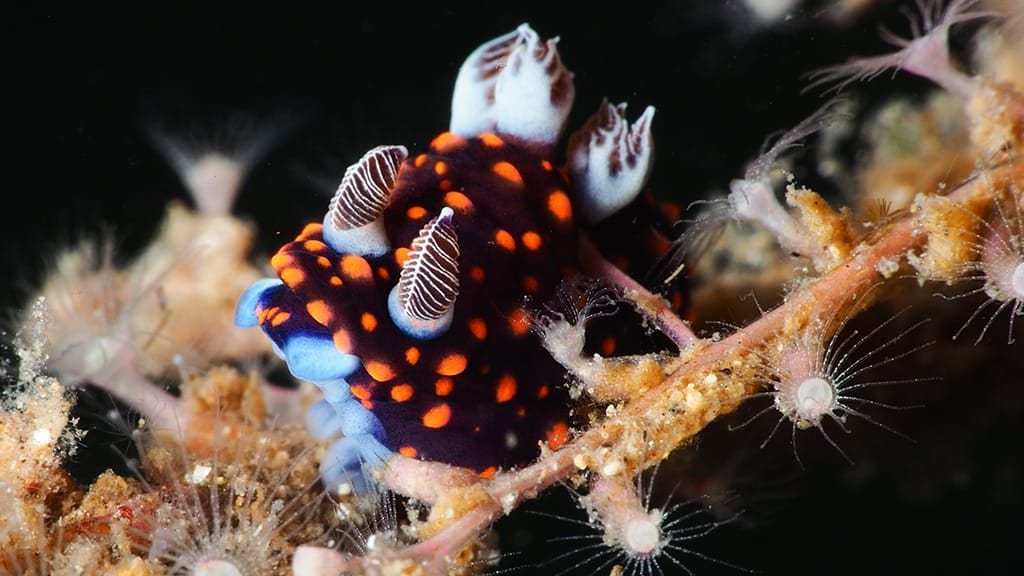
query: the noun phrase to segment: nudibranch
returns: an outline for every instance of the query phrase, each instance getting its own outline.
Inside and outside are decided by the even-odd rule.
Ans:
[[[570,138],[564,166],[556,166],[553,154],[574,100],[574,84],[556,49],[556,40],[543,40],[526,24],[481,46],[464,62],[455,81],[450,129],[433,139],[427,151],[412,156],[403,145],[375,146],[347,170],[322,222],[311,223],[270,259],[279,277],[256,282],[239,299],[236,324],[261,327],[295,377],[317,384],[324,396],[307,413],[307,425],[315,437],[341,436],[329,449],[320,471],[327,485],[339,483],[362,464],[382,461],[395,453],[467,468],[484,476],[534,460],[542,443],[556,449],[568,439],[570,410],[564,368],[550,357],[532,329],[528,303],[550,298],[563,280],[581,273],[580,238],[637,203],[652,163],[651,106],[630,126],[623,105],[602,104],[598,112]],[[617,244],[648,249],[620,233]]]

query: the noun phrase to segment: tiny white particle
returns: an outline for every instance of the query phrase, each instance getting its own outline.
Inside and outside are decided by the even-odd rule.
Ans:
[[[32,433],[32,440],[35,445],[40,446],[48,445],[52,440],[52,435],[49,429],[45,428],[41,428],[36,430]]]
[[[197,464],[190,473],[186,475],[186,481],[191,484],[199,484],[206,480],[206,479],[212,471],[212,467],[203,465],[199,465]]]
[[[515,507],[516,499],[515,494],[509,493],[504,495],[499,499],[506,514],[511,512]]]
[[[614,476],[620,473],[623,469],[623,463],[620,459],[615,459],[608,462],[602,467],[601,471],[602,475],[607,477]]]

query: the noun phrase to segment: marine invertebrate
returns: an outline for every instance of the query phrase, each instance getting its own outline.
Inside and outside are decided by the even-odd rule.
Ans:
[[[972,91],[969,80],[960,72],[953,68],[948,43],[949,32],[952,26],[975,19],[995,16],[992,12],[975,10],[979,0],[953,0],[947,3],[939,0],[920,0],[916,2],[917,12],[908,12],[908,19],[913,38],[905,39],[886,31],[883,38],[899,49],[891,54],[854,59],[844,64],[835,65],[809,74],[808,90],[820,85],[831,85],[830,90],[838,91],[852,82],[871,79],[890,69],[897,70],[904,69],[909,72],[930,79],[950,91],[966,96]]]
[[[1014,342],[1014,321],[1024,313],[1024,208],[1020,183],[1014,182],[1011,186],[996,190],[990,197],[980,196],[958,204],[941,197],[919,197],[915,204],[922,225],[931,232],[928,245],[912,260],[923,280],[943,281],[947,283],[974,282],[977,287],[951,297],[960,299],[982,293],[985,297],[954,335],[958,339],[974,320],[985,315],[987,309],[995,306],[982,326],[974,343],[978,344],[1001,313],[1008,310],[1008,324],[1007,345]]]
[[[465,61],[455,82],[450,130],[433,139],[429,152],[410,157],[404,146],[379,146],[348,168],[321,224],[309,224],[295,240],[281,248],[271,261],[280,278],[258,282],[240,299],[237,323],[264,329],[295,376],[316,383],[326,394],[313,419],[319,436],[343,433],[324,462],[325,481],[336,485],[353,468],[397,454],[467,467],[485,476],[528,462],[536,456],[538,441],[555,449],[566,441],[570,423],[562,369],[535,339],[523,298],[547,299],[563,277],[590,271],[633,291],[644,288],[621,272],[614,272],[597,250],[579,247],[579,235],[629,205],[641,191],[652,163],[651,121],[654,111],[650,106],[630,127],[623,106],[606,103],[570,140],[566,176],[554,167],[551,150],[562,132],[575,89],[552,41],[544,41],[527,25],[482,45]]]
[[[249,163],[254,161],[264,137],[235,151],[237,157],[228,156],[229,150],[214,150],[209,145],[186,148],[164,134],[158,138],[163,152],[173,160],[198,210],[193,211],[179,201],[172,202],[158,231],[158,237],[127,266],[116,267],[113,241],[85,242],[60,254],[37,295],[50,319],[45,326],[47,368],[58,374],[65,385],[94,384],[146,414],[151,425],[166,429],[188,426],[176,398],[152,381],[177,371],[184,360],[201,367],[215,360],[254,357],[266,350],[266,342],[248,333],[230,330],[236,294],[261,274],[247,259],[253,240],[253,227],[229,214]]]
[[[650,472],[631,479],[620,476],[609,478],[598,478],[586,493],[573,492],[579,505],[587,514],[587,521],[540,512],[534,514],[585,528],[594,533],[557,537],[550,541],[562,550],[544,566],[560,575],[580,572],[584,569],[592,573],[633,574],[699,573],[693,567],[694,560],[724,566],[743,573],[748,570],[702,553],[692,544],[731,521],[706,518],[711,509],[709,496],[674,502],[675,488],[668,494],[660,506],[654,507],[652,501],[658,469],[656,465]]]
[[[853,314],[840,319],[815,318],[790,337],[782,333],[762,349],[752,351],[761,361],[757,376],[770,390],[755,395],[771,397],[772,403],[736,427],[742,427],[772,410],[779,412],[778,420],[762,444],[766,446],[786,419],[791,423],[793,453],[799,463],[796,441],[797,430],[815,429],[847,461],[853,461],[825,429],[826,422],[830,421],[848,433],[847,417],[859,418],[898,436],[904,435],[866,413],[864,409],[873,407],[895,410],[906,409],[912,406],[895,406],[866,397],[862,394],[874,387],[931,382],[940,378],[922,376],[900,379],[877,375],[881,369],[929,346],[935,342],[924,342],[908,349],[898,349],[898,343],[928,320],[921,320],[885,340],[878,336],[908,309],[904,309],[861,334],[857,329],[845,330]],[[873,286],[858,295],[858,300],[870,301]]]
[[[1006,82],[998,82],[983,74],[972,75],[959,69],[949,50],[949,31],[953,25],[981,18],[997,18],[1001,12],[975,10],[979,0],[952,0],[947,3],[939,0],[921,0],[916,2],[917,14],[911,12],[908,16],[913,37],[908,41],[888,32],[885,39],[900,48],[896,52],[885,55],[853,59],[847,63],[827,67],[810,73],[807,89],[823,86],[830,86],[829,90],[840,90],[855,80],[869,80],[889,69],[906,71],[929,80],[963,99],[970,124],[972,143],[982,151],[982,159],[988,163],[1018,154],[1024,132],[1024,103],[1019,92]],[[914,18],[920,18],[920,25]]]

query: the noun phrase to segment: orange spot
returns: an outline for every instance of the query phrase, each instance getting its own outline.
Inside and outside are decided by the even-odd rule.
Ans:
[[[352,395],[361,400],[368,400],[372,397],[372,393],[366,386],[360,385],[351,385],[350,388]]]
[[[442,153],[448,153],[466,144],[466,141],[462,138],[450,132],[443,132],[433,139],[430,144],[430,148]]]
[[[407,363],[411,365],[417,364],[420,358],[421,354],[418,348],[413,346],[406,349],[405,354],[405,358]]]
[[[495,240],[499,246],[509,251],[514,251],[516,247],[513,237],[506,231],[500,228],[495,234]]]
[[[451,378],[441,377],[436,380],[435,385],[435,392],[437,396],[448,396],[452,391],[454,386],[454,382]]]
[[[468,326],[471,332],[477,340],[482,340],[486,339],[487,333],[487,329],[486,322],[480,318],[473,318],[468,321]]]
[[[419,206],[411,206],[406,213],[407,217],[412,220],[418,220],[422,218],[426,215],[427,211],[423,207]]]
[[[450,191],[453,185],[450,179],[443,179],[439,182],[438,187],[439,189],[444,192]]]
[[[522,281],[522,286],[525,292],[530,293],[534,293],[538,291],[539,285],[538,281],[535,277],[531,276],[525,276]]]
[[[511,375],[507,374],[502,376],[499,380],[495,395],[495,398],[498,403],[504,403],[509,401],[516,396],[517,388],[517,384],[515,378]]]
[[[479,266],[473,266],[470,271],[470,276],[474,281],[478,282],[482,282],[485,277],[485,273],[483,268]]]
[[[549,395],[550,391],[549,387],[546,385],[542,385],[538,388],[537,395],[537,399],[544,399]]]
[[[541,248],[542,244],[542,239],[540,235],[535,232],[530,231],[523,234],[521,238],[523,246],[530,250],[537,250]]]
[[[271,321],[271,325],[275,327],[280,325],[287,321],[290,317],[290,313],[286,312],[280,312],[272,317]]]
[[[305,280],[305,274],[301,269],[291,266],[280,271],[279,275],[282,281],[291,288],[298,286],[301,282]]]
[[[461,373],[466,369],[467,363],[467,358],[461,354],[450,354],[441,360],[436,369],[437,374],[445,376],[455,376]]]
[[[484,479],[491,479],[496,473],[498,469],[494,466],[490,466],[479,472],[479,476]]]
[[[520,308],[517,308],[510,313],[507,318],[510,330],[514,336],[523,336],[529,331],[530,325],[530,320],[526,312]]]
[[[258,323],[263,324],[266,320],[269,313],[269,309],[263,309],[262,305],[258,305],[256,309]]]
[[[451,418],[451,409],[448,404],[440,404],[428,410],[422,417],[422,423],[425,427],[435,429],[441,428],[447,425]]]
[[[373,402],[369,400],[361,400],[360,403],[364,408],[368,410],[372,410],[374,406]]]
[[[314,235],[320,234],[322,231],[322,223],[307,223],[304,227],[298,236],[296,237],[296,241],[302,241]]]
[[[272,268],[279,272],[284,268],[290,265],[293,261],[290,255],[279,251],[273,255],[270,261]]]
[[[517,185],[522,185],[523,181],[519,172],[512,163],[504,161],[499,161],[492,166],[492,171],[499,176]]]
[[[390,272],[384,267],[382,266],[377,268],[377,277],[383,281],[386,281],[390,279]]]
[[[350,335],[345,329],[338,329],[333,334],[333,341],[336,349],[343,353],[351,353],[352,348]]]
[[[316,240],[307,240],[303,242],[304,249],[313,252],[319,252],[323,251],[328,247],[323,242]]]
[[[442,175],[446,173],[448,169],[448,167],[446,163],[442,161],[437,161],[434,165],[434,170],[437,175]]]
[[[414,391],[413,386],[406,384],[401,384],[392,387],[390,392],[391,398],[397,402],[406,402],[412,398]]]
[[[519,417],[523,417],[525,416],[527,412],[525,407],[518,407],[516,411],[516,415]]]
[[[367,332],[372,332],[377,328],[378,322],[375,316],[368,312],[364,312],[361,316],[360,321],[362,328]]]
[[[549,447],[553,450],[557,450],[565,444],[569,439],[569,430],[568,425],[564,422],[558,422],[547,431],[546,437]]]
[[[473,207],[473,203],[465,194],[455,191],[445,193],[444,202],[449,206],[455,210],[464,213],[470,211]]]
[[[504,145],[504,141],[499,137],[492,133],[484,132],[479,137],[484,146],[490,148],[496,148],[500,147]]]
[[[327,303],[323,300],[315,300],[307,303],[306,307],[307,311],[312,318],[322,325],[327,326],[333,318],[333,314]]]
[[[410,253],[410,249],[405,247],[401,247],[395,250],[395,259],[397,264],[401,267],[405,262],[408,258]]]
[[[333,286],[338,287],[342,287],[343,283],[342,279],[338,276],[332,275],[329,279],[329,283]]]
[[[550,161],[545,160],[541,160],[540,164],[543,170],[544,170],[549,172],[553,170],[553,166]]]
[[[615,338],[611,336],[607,336],[601,343],[601,349],[602,355],[607,357],[613,355],[616,349],[617,344]]]
[[[331,260],[324,256],[318,256],[316,260],[318,265],[324,268],[331,268]]]
[[[376,382],[385,382],[395,378],[395,373],[391,366],[384,362],[371,360],[363,362],[364,369]]]
[[[420,154],[415,158],[414,162],[414,166],[418,168],[422,167],[427,161],[427,158],[426,154]]]
[[[398,449],[399,453],[404,456],[410,458],[416,458],[418,451],[417,449],[411,446],[403,446]]]
[[[341,260],[340,265],[342,273],[350,279],[355,280],[364,280],[372,278],[372,274],[371,269],[368,263],[363,257],[355,255],[346,255]]]
[[[548,196],[547,207],[548,210],[559,222],[566,223],[572,220],[573,214],[571,201],[567,195],[562,190],[555,190]]]

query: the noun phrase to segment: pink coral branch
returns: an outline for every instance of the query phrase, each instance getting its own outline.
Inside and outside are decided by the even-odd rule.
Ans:
[[[705,377],[722,364],[767,341],[796,319],[808,318],[828,309],[840,314],[863,302],[850,288],[871,286],[884,279],[879,270],[882,263],[903,257],[910,250],[922,244],[927,236],[915,233],[916,221],[910,217],[903,217],[872,245],[807,288],[794,294],[782,305],[726,339],[708,346],[659,385],[623,408],[614,416],[593,427],[563,447],[522,470],[500,474],[484,484],[489,499],[475,501],[473,506],[430,538],[398,552],[400,558],[416,561],[432,569],[428,563],[442,555],[453,553],[473,540],[501,516],[548,487],[578,472],[577,460],[602,448],[613,448],[628,439],[630,430],[656,431],[667,426],[679,428],[672,437],[675,445],[659,446],[665,456],[681,442],[695,435],[718,416],[735,409],[749,392],[744,386],[730,388]],[[975,179],[958,187],[949,197],[955,201],[968,197],[977,187],[1021,180],[1024,176],[1024,159],[992,169],[987,179]],[[710,395],[717,395],[717,409],[702,409],[702,399],[706,401]],[[664,413],[678,412],[684,416],[666,423]],[[695,393],[692,400],[685,392]]]
[[[633,301],[640,311],[652,317],[661,331],[682,351],[699,340],[686,323],[673,313],[665,300],[651,292],[623,271],[606,260],[586,237],[581,235],[579,239],[581,258],[587,273],[594,275],[625,291],[626,297]]]
[[[90,378],[91,383],[123,401],[147,418],[149,427],[160,430],[169,430],[178,433],[187,427],[179,399],[155,384],[141,374],[136,366],[129,360],[125,360],[115,369],[106,369]]]

